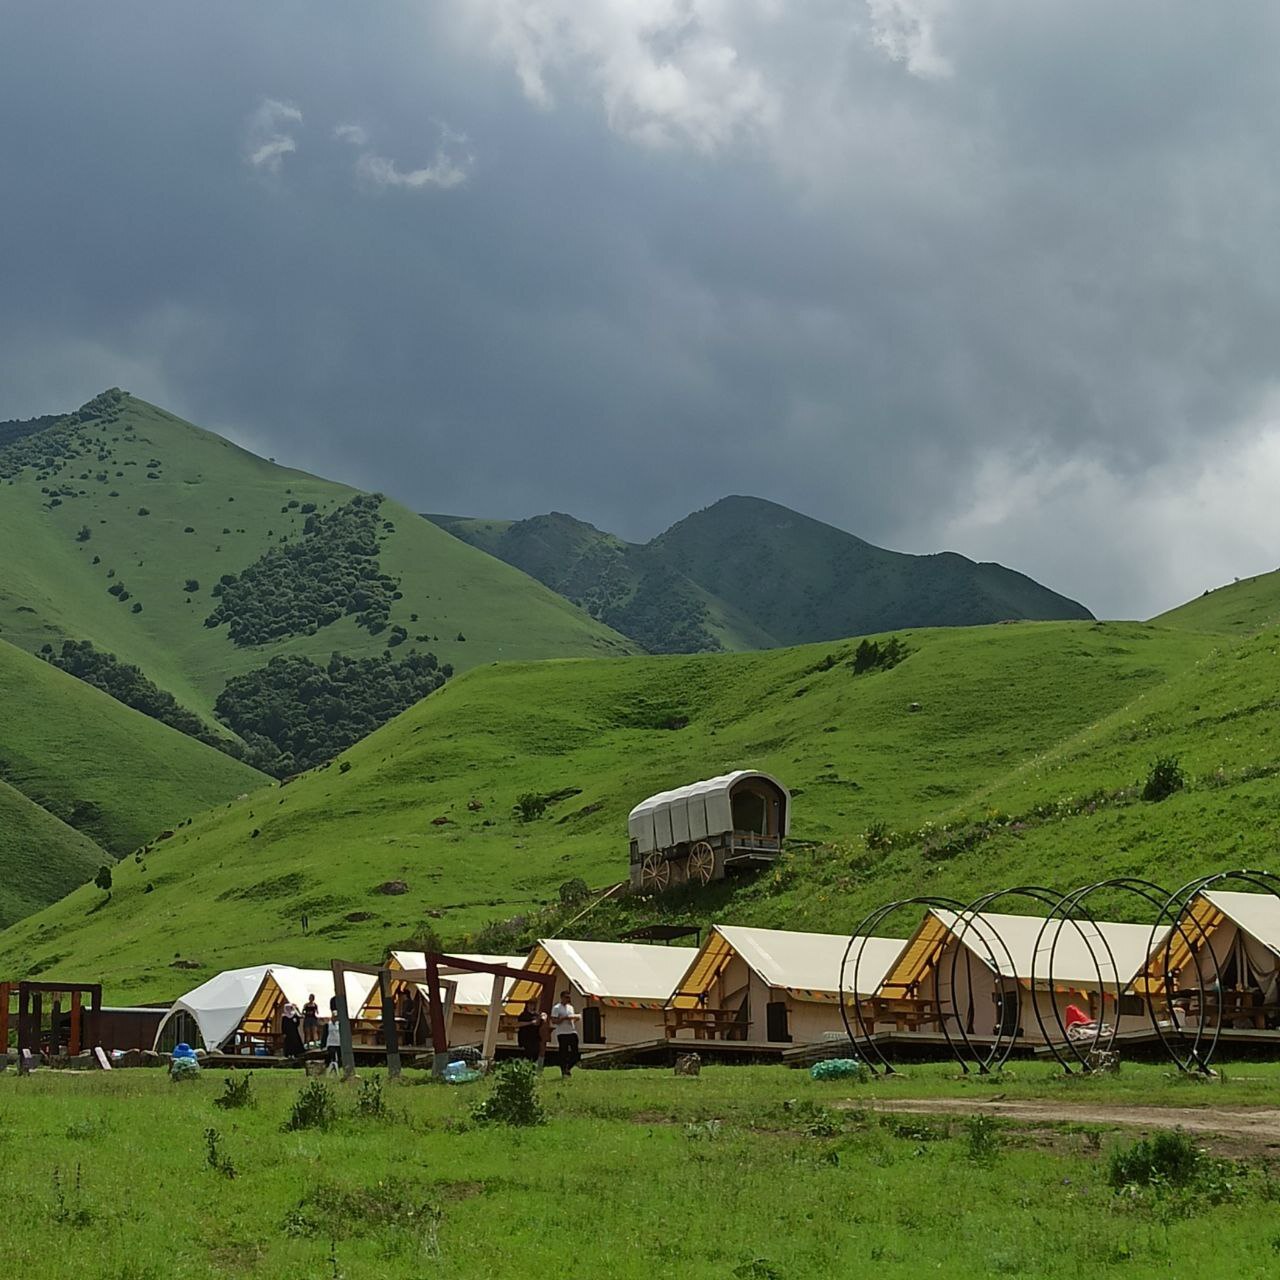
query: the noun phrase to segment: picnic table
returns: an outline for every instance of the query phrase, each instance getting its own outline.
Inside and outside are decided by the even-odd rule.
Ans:
[[[941,1003],[937,1000],[906,996],[870,998],[861,1002],[863,1008],[862,1017],[867,1029],[872,1030],[880,1022],[892,1022],[896,1031],[918,1029],[935,1024],[940,1030],[944,1013]],[[857,1025],[857,1014],[851,1014],[850,1021]]]
[[[739,1010],[704,1007],[686,1008],[676,1007],[665,1010],[665,1031],[667,1038],[673,1038],[680,1030],[691,1029],[695,1039],[730,1039],[730,1032],[741,1031],[744,1039],[747,1031],[747,1022]]]
[[[1219,1018],[1224,1025],[1234,1026],[1241,1022],[1252,1025],[1255,1030],[1266,1030],[1268,1020],[1280,1016],[1280,1003],[1267,1003],[1259,991],[1231,989],[1223,991],[1212,989],[1188,988],[1173,993],[1169,998],[1170,1003],[1183,1010],[1187,1019],[1199,1019],[1202,1014]]]

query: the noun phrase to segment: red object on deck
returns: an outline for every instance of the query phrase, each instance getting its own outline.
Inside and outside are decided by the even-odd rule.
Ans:
[[[1068,1028],[1075,1026],[1091,1024],[1093,1020],[1090,1016],[1076,1005],[1072,1004],[1065,1009],[1065,1021]]]

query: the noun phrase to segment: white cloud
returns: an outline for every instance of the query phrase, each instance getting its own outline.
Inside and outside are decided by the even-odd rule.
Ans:
[[[356,123],[341,123],[334,127],[333,135],[337,140],[361,147],[368,143],[369,137],[367,130],[362,126]]]
[[[946,6],[946,0],[865,0],[871,21],[870,33],[873,46],[891,60],[903,64],[910,73],[926,79],[949,76],[952,71],[951,63],[937,49],[935,34],[935,19]]]
[[[759,68],[745,58],[734,37],[735,14],[743,8],[762,13],[776,7],[765,3],[736,4],[726,0],[498,0],[467,0],[473,37],[486,36],[495,53],[512,64],[527,97],[541,107],[550,108],[556,95],[552,85],[584,83],[599,101],[613,130],[646,146],[689,145],[700,151],[714,151],[739,135],[769,124],[777,109],[776,95]]]
[[[475,159],[468,149],[466,137],[445,127],[441,129],[441,139],[432,162],[428,165],[414,169],[402,169],[393,158],[366,150],[361,153],[356,164],[356,172],[362,180],[376,187],[418,190],[429,188],[450,189],[463,184],[467,181]]]
[[[249,119],[245,155],[246,162],[253,168],[278,174],[285,157],[297,151],[297,144],[290,127],[302,124],[303,116],[299,108],[290,102],[265,97]]]

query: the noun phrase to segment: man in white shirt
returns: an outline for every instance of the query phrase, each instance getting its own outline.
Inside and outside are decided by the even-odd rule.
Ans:
[[[573,1068],[580,1059],[579,1040],[579,1026],[581,1019],[571,1001],[571,991],[565,990],[560,993],[559,1003],[553,1006],[551,1018],[558,1045],[560,1066],[562,1078],[569,1078]]]

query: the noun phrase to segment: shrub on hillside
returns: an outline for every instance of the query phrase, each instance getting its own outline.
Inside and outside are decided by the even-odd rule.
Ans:
[[[338,1115],[333,1093],[325,1083],[319,1080],[310,1080],[300,1091],[293,1104],[290,1115],[281,1127],[285,1131],[295,1131],[307,1129],[329,1129]]]
[[[899,664],[909,653],[907,646],[896,636],[891,636],[883,642],[863,639],[856,649],[851,665],[855,675],[875,670],[888,670]]]
[[[271,548],[239,574],[224,574],[212,592],[219,602],[204,623],[210,629],[227,624],[231,640],[238,645],[255,645],[286,636],[309,634],[346,616],[354,616],[357,625],[375,635],[387,626],[398,581],[381,572],[379,563],[381,495],[359,495],[329,514],[308,514],[301,537]]]
[[[276,657],[267,665],[230,680],[214,704],[218,718],[257,750],[258,765],[279,777],[321,765],[445,683],[449,669],[440,667],[434,654],[411,654],[397,662],[386,656],[357,659],[334,652],[324,667],[302,656]]]
[[[1163,756],[1152,762],[1148,776],[1142,790],[1142,799],[1148,801],[1160,801],[1183,789],[1186,784],[1186,777],[1177,756]]]
[[[1159,1132],[1111,1155],[1108,1174],[1110,1185],[1118,1190],[1128,1186],[1162,1186],[1179,1188],[1191,1185],[1201,1171],[1205,1155],[1181,1129]]]
[[[521,822],[529,822],[535,820],[543,815],[547,807],[547,797],[534,792],[525,792],[518,797],[514,806],[514,810]]]

